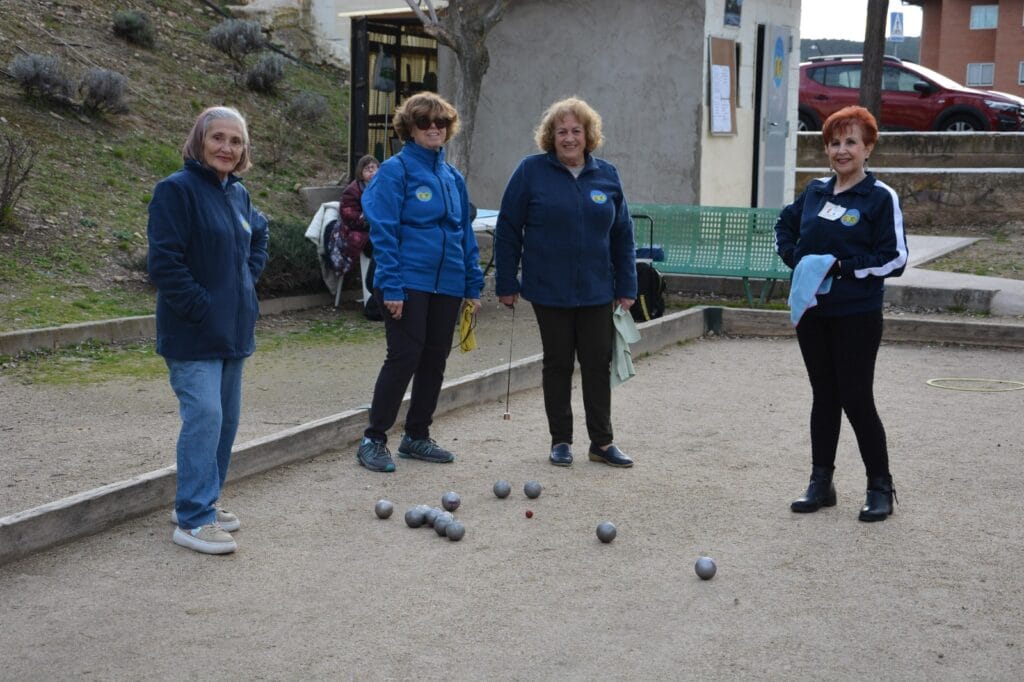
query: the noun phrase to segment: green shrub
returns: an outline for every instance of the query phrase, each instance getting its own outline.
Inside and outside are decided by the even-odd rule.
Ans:
[[[8,64],[8,70],[11,74],[21,85],[26,94],[30,95],[35,93],[45,98],[66,101],[72,89],[71,82],[64,73],[59,59],[50,55],[28,54],[18,56]]]
[[[124,95],[127,84],[127,77],[117,72],[101,68],[92,68],[87,71],[82,80],[79,91],[83,98],[83,105],[86,110],[93,112],[106,112],[122,114],[128,112],[128,107],[124,99]]]
[[[315,245],[303,236],[307,226],[297,222],[270,220],[269,260],[257,286],[260,295],[278,295],[317,292],[325,289],[321,276]]]
[[[236,63],[240,70],[247,55],[263,48],[264,41],[260,24],[256,21],[249,21],[234,19],[227,19],[211,29],[208,34],[208,40],[211,46],[225,54]]]
[[[287,119],[295,125],[301,126],[314,124],[321,120],[327,113],[328,109],[327,99],[321,94],[303,91],[291,99],[287,109]]]
[[[36,156],[36,150],[30,141],[24,141],[16,139],[4,132],[2,143],[0,147],[0,230],[9,229],[15,227],[14,208],[22,195],[27,180],[32,170]]]
[[[276,54],[265,54],[256,63],[246,74],[246,85],[249,90],[265,94],[274,94],[280,81],[284,78],[284,59]]]
[[[134,10],[116,11],[113,16],[113,31],[115,35],[124,39],[128,42],[142,47],[151,48],[155,45],[155,33],[148,17],[145,13]]]

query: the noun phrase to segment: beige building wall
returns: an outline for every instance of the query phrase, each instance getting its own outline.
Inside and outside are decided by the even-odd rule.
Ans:
[[[699,203],[703,205],[732,206],[750,206],[753,187],[755,132],[764,123],[755,119],[756,71],[758,57],[756,53],[758,25],[779,25],[791,28],[794,48],[789,60],[789,129],[785,165],[787,169],[785,195],[793,197],[796,153],[796,116],[798,104],[800,0],[778,0],[774,2],[745,2],[742,7],[741,26],[724,26],[725,0],[710,0],[704,28],[706,36],[731,39],[740,44],[740,56],[737,71],[739,81],[736,108],[736,135],[725,136],[711,135],[709,99],[705,98],[701,111],[702,116],[700,141],[703,147],[701,155]],[[708,43],[706,39],[703,51],[702,92],[709,93],[710,56]],[[764,153],[762,141],[758,156],[763,163]]]
[[[318,50],[322,58],[342,66],[349,66],[351,62],[351,16],[386,14],[400,14],[410,12],[409,6],[402,0],[242,0],[228,8],[237,16],[253,16],[272,25],[275,16],[282,13],[299,15],[312,28]],[[434,0],[435,9],[447,7],[447,0]]]
[[[754,150],[754,102],[757,23],[775,23],[792,27],[794,41],[798,40],[800,0],[764,0],[744,3],[740,28],[724,26],[725,0],[646,0],[642,3],[613,0],[515,0],[487,39],[492,62],[483,83],[468,184],[475,204],[496,209],[509,176],[523,156],[536,152],[531,133],[544,109],[554,100],[575,94],[587,100],[603,116],[606,145],[596,153],[618,167],[629,202],[750,206]],[[708,36],[727,37],[739,42],[741,57],[738,66],[740,93],[737,103],[737,136],[711,137],[708,119]],[[451,95],[454,75],[452,55],[443,48],[440,53],[441,91]],[[796,121],[798,54],[791,60],[790,109]],[[786,168],[795,168],[795,129],[786,152]],[[791,169],[786,182],[793,185]]]
[[[595,154],[618,167],[629,202],[694,203],[698,200],[700,159],[701,91],[701,60],[696,46],[704,42],[704,2],[700,0],[646,0],[640,3],[611,0],[515,0],[488,38],[491,65],[484,79],[476,124],[469,183],[473,201],[482,207],[497,208],[511,172],[524,156],[537,152],[532,133],[546,107],[556,100],[576,94],[589,102],[602,116],[606,144]],[[450,95],[454,76],[450,51],[440,50],[441,90]]]

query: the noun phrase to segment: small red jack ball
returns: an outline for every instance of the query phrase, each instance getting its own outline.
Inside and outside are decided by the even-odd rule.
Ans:
[[[531,518],[533,517],[533,513],[532,510],[526,510],[525,513],[526,518]]]

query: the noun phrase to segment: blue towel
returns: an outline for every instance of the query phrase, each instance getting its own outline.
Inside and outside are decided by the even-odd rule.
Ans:
[[[833,255],[825,254],[809,254],[801,258],[793,272],[788,303],[791,309],[791,322],[796,327],[806,310],[817,305],[817,295],[829,293],[833,279],[826,276],[836,259]]]

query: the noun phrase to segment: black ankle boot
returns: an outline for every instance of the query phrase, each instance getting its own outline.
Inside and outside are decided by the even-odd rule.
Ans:
[[[859,514],[859,520],[866,522],[882,521],[892,514],[894,498],[898,502],[890,475],[869,478],[866,493],[866,501]]]
[[[817,512],[821,507],[831,507],[836,505],[836,493],[833,483],[833,476],[834,468],[829,468],[813,466],[809,485],[803,496],[791,503],[791,511],[799,513]]]

